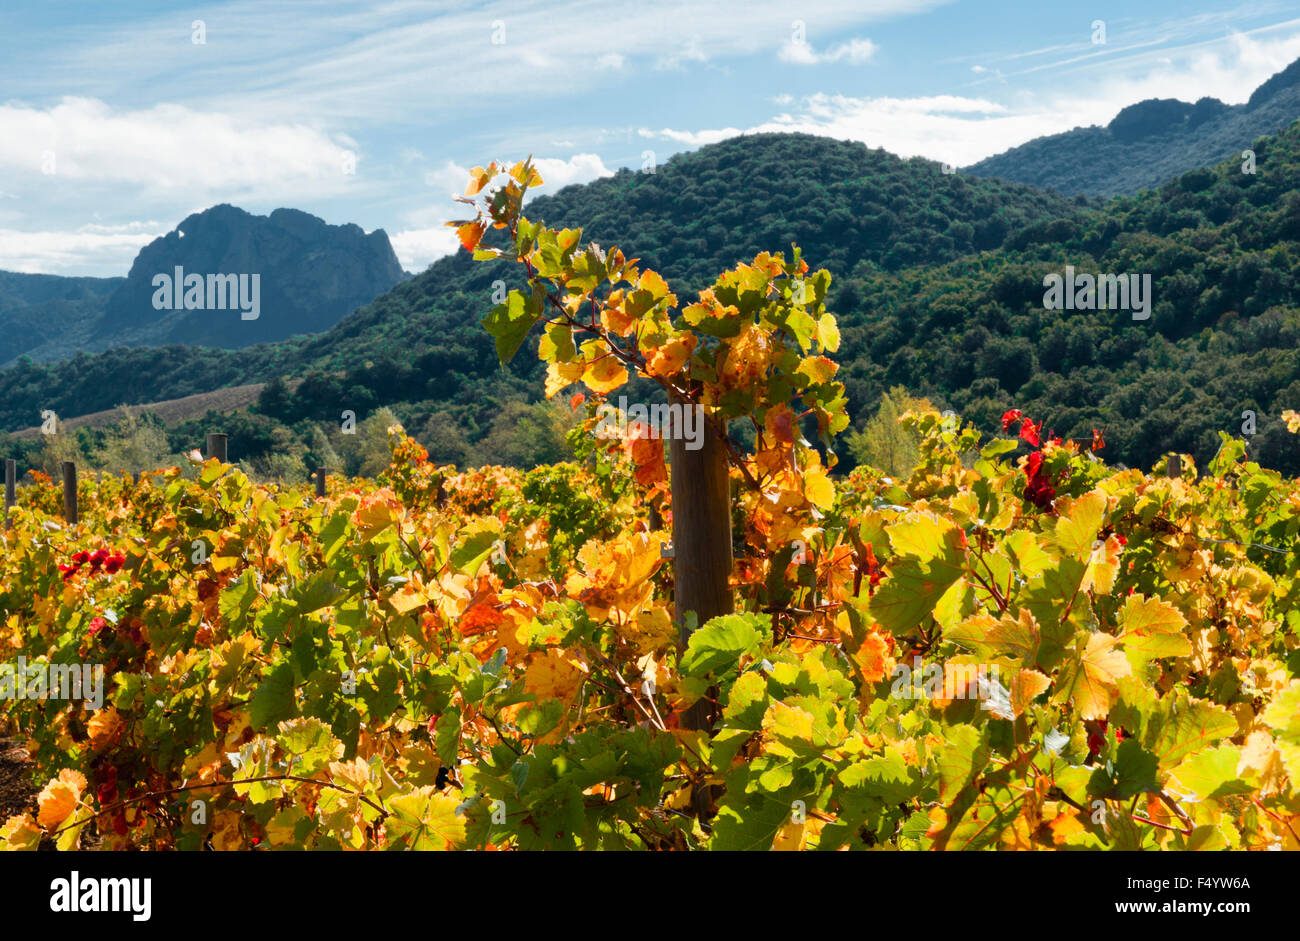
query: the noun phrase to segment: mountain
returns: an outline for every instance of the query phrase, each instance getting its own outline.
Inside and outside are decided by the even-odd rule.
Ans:
[[[651,174],[622,168],[614,175],[530,201],[527,214],[555,226],[582,228],[584,241],[625,246],[647,267],[660,271],[679,291],[694,292],[708,285],[718,273],[765,250],[787,252],[794,241],[807,257],[841,278],[852,271],[896,271],[910,266],[940,263],[996,247],[1024,227],[1077,212],[1089,203],[1002,181],[975,181],[942,172],[940,164],[919,158],[905,160],[882,150],[810,134],[766,134],[741,136],[674,157]],[[492,375],[500,371],[492,343],[478,324],[498,278],[517,285],[520,271],[506,263],[484,264],[459,251],[339,322],[332,330],[301,341],[300,361],[336,370],[390,358],[398,369],[427,353],[432,371],[450,367],[466,374]],[[518,367],[531,369],[521,352]]]
[[[47,292],[62,299],[56,307],[17,306],[23,295],[8,285],[13,276],[0,273],[0,316],[9,328],[0,347],[0,362],[11,361],[21,353],[39,361],[120,346],[155,346],[175,343],[232,349],[327,329],[345,315],[406,279],[383,229],[367,234],[357,225],[330,225],[315,216],[294,209],[278,209],[264,217],[225,204],[188,216],[175,230],[143,247],[125,278],[91,285],[96,279],[50,278]],[[190,293],[185,288],[196,277],[203,287]],[[179,268],[180,282],[173,288]]]
[[[622,170],[610,177],[533,199],[528,213],[553,225],[584,226],[586,239],[625,245],[647,265],[661,269],[682,291],[704,287],[716,273],[765,249],[780,250],[796,239],[807,256],[841,276],[852,270],[897,270],[908,265],[939,263],[997,245],[1028,225],[1074,213],[1088,203],[1015,184],[943,174],[939,164],[917,158],[908,161],[865,145],[800,134],[764,134],[737,138],[675,156],[651,173]],[[475,399],[481,386],[502,376],[491,339],[479,325],[498,278],[517,285],[521,274],[504,263],[478,264],[459,251],[353,312],[324,333],[230,352],[171,344],[154,348],[118,349],[50,365],[20,362],[0,375],[0,402],[0,429],[32,426],[44,407],[66,416],[183,396],[288,375],[313,375],[301,391],[300,408],[314,417],[336,416],[339,409],[365,410],[380,402]],[[525,349],[502,380],[517,390],[533,390],[538,363]],[[132,309],[138,313],[152,289],[145,275],[170,264],[176,257],[132,268]],[[237,331],[249,326],[228,313],[219,322]],[[179,247],[179,235],[161,241]]]
[[[620,247],[663,273],[683,300],[734,263],[797,240],[811,266],[827,266],[834,275],[829,306],[839,319],[843,340],[837,358],[854,422],[866,422],[889,387],[899,384],[998,433],[1003,411],[1017,407],[1058,435],[1090,438],[1093,427],[1105,432],[1107,460],[1148,467],[1171,449],[1209,460],[1222,433],[1240,435],[1247,411],[1255,414],[1250,456],[1291,474],[1300,471],[1300,445],[1279,422],[1280,410],[1300,407],[1300,127],[1256,140],[1256,173],[1242,173],[1239,159],[1193,170],[1153,190],[1104,202],[958,174],[849,143],[795,134],[743,136],[676,157],[652,174],[627,172],[531,201],[527,215],[550,225],[585,225],[583,239]],[[468,445],[499,458],[519,454],[509,435],[527,433],[516,406],[541,396],[535,337],[504,370],[479,320],[491,305],[495,280],[518,286],[522,274],[504,262],[476,263],[459,251],[350,314],[325,333],[228,351],[178,346],[120,349],[42,367],[26,361],[0,373],[0,428],[28,428],[46,407],[66,416],[266,381],[257,410],[220,419],[236,456],[304,454],[308,463],[359,440],[338,436],[340,413],[352,409],[360,420],[382,405],[390,406],[438,460],[451,460]],[[1135,321],[1127,310],[1044,310],[1044,277],[1066,269],[1150,278],[1150,317]],[[184,428],[184,441],[202,441],[200,422]],[[281,378],[302,380],[293,390]]]
[[[961,173],[1012,180],[1064,193],[1105,197],[1134,194],[1160,185],[1182,173],[1240,156],[1259,137],[1279,132],[1300,117],[1300,59],[1259,86],[1244,105],[1230,106],[1209,96],[1192,103],[1171,99],[1150,99],[1123,108],[1106,127],[1091,126],[1036,139],[962,169]]]
[[[21,353],[55,341],[68,332],[79,329],[79,325],[100,318],[108,299],[124,282],[124,278],[65,277],[0,271],[0,363],[10,362]]]
[[[872,403],[896,383],[952,408],[987,431],[997,429],[1002,412],[1017,407],[1058,435],[1089,440],[1094,427],[1104,431],[1106,460],[1148,467],[1171,450],[1192,454],[1201,464],[1211,459],[1220,446],[1220,433],[1248,437],[1250,458],[1287,473],[1300,473],[1300,441],[1282,426],[1281,411],[1300,408],[1300,123],[1280,135],[1257,140],[1257,173],[1245,174],[1236,158],[1185,174],[1152,191],[1115,200],[1078,218],[1027,227],[995,252],[935,267],[910,269],[895,276],[852,279],[840,296],[841,348],[854,351],[841,373],[851,403]],[[1064,273],[1067,265],[1080,272],[1150,278],[1149,319],[1135,319],[1128,310],[1045,310],[1045,276]]]

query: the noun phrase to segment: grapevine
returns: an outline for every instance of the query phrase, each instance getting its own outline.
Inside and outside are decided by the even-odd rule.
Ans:
[[[579,461],[534,469],[437,467],[399,425],[390,428],[391,465],[373,480],[335,480],[323,499],[306,487],[260,485],[218,460],[142,476],[83,475],[79,524],[63,523],[48,479],[23,488],[0,543],[0,663],[103,665],[103,700],[2,698],[0,721],[23,741],[38,797],[0,827],[3,848],[282,849],[1300,849],[1300,601],[1296,578],[1300,483],[1248,461],[1242,443],[1227,436],[1203,473],[1186,459],[1180,476],[1107,467],[1101,431],[1090,442],[1060,441],[1027,416],[1008,412],[1002,437],[987,440],[957,417],[923,409],[904,415],[922,459],[905,480],[864,468],[832,477],[834,436],[848,425],[832,359],[839,335],[825,304],[830,277],[793,256],[761,254],[682,307],[663,279],[625,256],[523,218],[523,193],[541,180],[529,163],[475,170],[469,194],[480,215],[459,225],[463,243],[481,257],[514,257],[528,281],[484,320],[506,359],[540,323],[550,396],[580,384],[586,442]],[[641,428],[614,442],[591,439],[598,408],[631,371],[659,378],[661,390],[707,408],[712,429],[728,441],[737,552],[729,583],[736,609],[678,638],[665,526],[672,467]],[[711,729],[683,727],[682,715],[711,696],[719,718]]]

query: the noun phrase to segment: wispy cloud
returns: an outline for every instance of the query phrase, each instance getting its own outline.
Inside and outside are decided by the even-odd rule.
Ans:
[[[107,13],[82,0],[57,14],[36,13],[39,37],[0,30],[0,232],[0,268],[67,270],[69,254],[85,252],[76,273],[123,273],[131,261],[133,232],[96,232],[85,223],[128,226],[143,218],[175,221],[219,201],[263,212],[283,204],[389,231],[405,266],[415,269],[456,246],[443,222],[457,211],[448,196],[461,191],[467,166],[493,157],[550,152],[546,191],[595,178],[653,148],[657,159],[749,131],[802,131],[864,141],[900,153],[965,164],[1040,135],[1107,121],[1121,108],[1144,97],[1216,97],[1236,103],[1300,54],[1300,19],[1254,29],[1263,21],[1294,16],[1282,2],[1246,0],[1231,9],[1156,20],[1138,14],[1109,20],[1106,46],[1091,45],[1088,15],[1069,36],[1052,27],[1008,31],[946,0],[720,0],[668,0],[648,6],[639,0],[395,0],[368,6],[352,0],[232,0],[187,8],[123,5]],[[918,46],[956,54],[920,70],[910,56]],[[873,91],[856,82],[848,67],[866,64]],[[204,19],[206,43],[193,43],[190,23]],[[55,173],[42,172],[47,151],[54,155]]]
[[[722,0],[705,5],[683,0],[670,0],[647,7],[641,0],[536,0],[452,6],[445,0],[414,0],[368,8],[363,13],[345,0],[321,0],[310,5],[241,0],[205,12],[206,44],[192,44],[188,16],[148,19],[99,33],[65,49],[57,59],[26,59],[14,72],[6,94],[27,97],[47,93],[51,85],[90,96],[112,88],[115,98],[144,94],[186,74],[176,98],[195,107],[199,98],[218,110],[251,113],[279,121],[304,113],[368,123],[474,106],[488,100],[514,97],[543,81],[550,97],[590,90],[590,65],[609,72],[644,67],[672,68],[780,49],[790,38],[791,8],[787,0]],[[798,12],[828,35],[863,24],[933,9],[949,0],[809,0]],[[868,54],[868,46],[847,44],[838,54],[846,58]]]
[[[1131,81],[1144,69],[1172,68],[1195,84],[1206,85],[1214,81],[1214,90],[1203,92],[1230,102],[1244,100],[1261,81],[1294,61],[1296,45],[1290,41],[1300,29],[1300,19],[1293,18],[1249,29],[1239,27],[1241,21],[1257,21],[1260,16],[1283,9],[1293,11],[1295,6],[1282,7],[1275,3],[1245,3],[1234,9],[1186,15],[1165,19],[1127,17],[1106,20],[1105,43],[1094,43],[1092,30],[1080,28],[1078,41],[1011,53],[993,53],[977,56],[981,64],[1014,63],[1019,67],[1000,70],[985,68],[984,73],[1010,78],[1053,72],[1065,74],[1091,74]],[[1051,56],[1049,60],[1021,66],[1018,60]],[[1201,73],[1197,67],[1208,64],[1217,66],[1212,74]],[[1201,96],[1185,92],[1165,96],[1187,99]]]
[[[11,229],[0,229],[0,255],[7,269],[28,273],[79,273],[89,268],[105,267],[119,269],[120,274],[125,275],[129,262],[142,247],[166,232],[167,228],[155,222],[137,222],[118,226],[86,225],[74,231],[18,231]]]
[[[964,166],[1037,137],[1110,121],[1125,105],[1156,96],[1194,100],[1208,94],[1234,104],[1245,101],[1257,86],[1300,56],[1300,24],[1298,20],[1290,31],[1276,28],[1240,33],[1156,55],[1134,56],[1121,71],[1112,64],[1066,86],[1019,94],[1012,106],[984,97],[950,95],[903,98],[816,94],[804,96],[793,109],[741,130],[734,128],[640,130],[639,134],[695,147],[742,133],[793,131],[861,141],[905,157],[917,155]]]
[[[289,193],[341,188],[358,157],[345,143],[304,125],[254,123],[231,114],[198,111],[169,103],[134,111],[113,109],[99,100],[70,97],[47,109],[11,104],[0,105],[0,169],[15,183],[47,182],[52,185],[85,182],[118,184],[153,193],[169,190],[253,192],[266,189]]]
[[[692,148],[703,146],[746,133],[746,131],[735,127],[728,127],[698,131],[689,131],[666,128],[655,130],[644,128],[638,129],[638,135],[644,138],[668,140]],[[763,129],[761,128],[749,128],[750,132]]]
[[[778,55],[781,60],[792,64],[805,65],[845,62],[852,64],[862,64],[868,62],[879,49],[871,40],[855,38],[843,43],[838,44],[821,53],[817,52],[810,42],[804,41],[791,41],[782,46]]]

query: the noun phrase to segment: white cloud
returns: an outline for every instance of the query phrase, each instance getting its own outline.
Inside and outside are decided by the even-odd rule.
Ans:
[[[873,147],[882,147],[901,156],[923,155],[959,165],[986,155],[986,148],[1000,146],[1007,133],[1025,133],[1031,136],[1051,130],[1042,126],[1043,116],[1023,117],[1010,114],[1005,106],[990,100],[949,95],[907,99],[893,98],[857,98],[839,95],[816,94],[803,99],[795,114],[783,114],[742,131],[732,128],[691,132],[664,128],[653,135],[696,147],[742,133],[777,132],[800,132],[861,141]]]
[[[791,64],[810,65],[815,64],[820,60],[811,44],[806,41],[796,41],[792,40],[781,47],[777,56],[783,61]]]
[[[1098,99],[1112,115],[1125,105],[1147,98],[1162,97],[1194,101],[1203,96],[1217,97],[1230,105],[1244,103],[1259,85],[1300,57],[1300,32],[1278,38],[1256,37],[1246,33],[1235,32],[1224,39],[1171,54],[1170,50],[1134,53],[1119,74],[1110,74],[1116,63],[1105,63],[1096,68],[1100,78],[1091,97]],[[1300,20],[1292,28],[1300,27]]]
[[[98,29],[54,50],[35,48],[0,72],[6,96],[29,97],[47,94],[51,86],[72,93],[125,99],[124,91],[149,96],[164,88],[170,99],[196,108],[241,109],[269,120],[286,121],[303,114],[371,123],[439,114],[447,108],[517,97],[520,88],[534,85],[543,67],[549,97],[589,90],[591,68],[572,68],[576,62],[621,70],[641,61],[660,69],[678,69],[776,50],[790,33],[791,9],[788,0],[659,0],[649,8],[640,0],[611,0],[596,7],[588,0],[486,0],[482,3],[449,3],[444,0],[413,0],[361,9],[352,0],[316,0],[306,12],[300,4],[262,0],[234,0],[207,17],[207,45],[195,47],[172,13],[127,19],[115,28]],[[803,14],[829,37],[894,17],[924,13],[951,0],[806,0]],[[837,54],[852,62],[871,50],[848,42]],[[505,43],[492,43],[492,22],[505,21]]]
[[[856,38],[832,47],[824,53],[818,53],[808,41],[790,41],[780,48],[778,56],[781,60],[792,64],[809,65],[846,61],[851,64],[863,64],[870,60],[878,50],[878,46],[870,40]]]
[[[675,42],[670,44],[669,50],[660,54],[656,59],[654,66],[655,70],[683,70],[686,63],[707,63],[711,58],[704,50],[698,37],[692,37],[684,42]]]
[[[859,141],[905,157],[920,155],[962,166],[1005,147],[1008,136],[1030,137],[1067,129],[1068,119],[1057,118],[1054,126],[1050,116],[1041,114],[1025,115],[1010,114],[1005,106],[991,100],[948,95],[913,98],[855,98],[846,96],[820,94],[807,97],[795,115],[757,127],[758,131],[797,131]]]
[[[0,255],[4,269],[27,273],[64,274],[83,275],[88,269],[108,275],[125,276],[140,248],[164,234],[167,230],[155,222],[136,222],[117,226],[85,225],[74,231],[22,231],[11,229],[0,229]]]
[[[873,58],[879,47],[870,40],[860,39],[853,39],[846,43],[835,47],[828,53],[828,58],[832,61],[846,60],[853,64],[861,64]]]
[[[418,273],[422,271],[437,258],[452,254],[458,249],[460,243],[453,229],[442,224],[431,228],[409,229],[390,235],[390,242],[404,270]]]
[[[1026,139],[1069,129],[1077,124],[1067,115],[1052,112],[1012,113],[1007,107],[990,100],[947,95],[918,98],[857,98],[840,95],[817,94],[804,98],[794,114],[787,113],[742,130],[734,128],[689,131],[664,128],[656,132],[641,131],[644,136],[656,136],[694,147],[746,133],[798,132],[862,142],[872,147],[881,147],[902,157],[920,155],[959,166],[969,164]]]
[[[469,180],[470,169],[448,159],[440,169],[430,171],[423,176],[425,184],[440,190],[445,190],[447,196],[452,197],[459,196],[464,192]]]
[[[1006,85],[1006,80],[1001,70],[980,65],[975,65],[971,67],[971,72],[975,74],[984,77],[972,84],[984,84],[992,81],[996,81]]]
[[[734,127],[720,128],[694,132],[664,128],[657,131],[644,128],[638,129],[638,134],[642,137],[664,139],[687,145],[689,147],[697,147],[719,142],[746,132]]]
[[[1300,57],[1300,34],[1271,38],[1235,33],[1225,39],[1182,50],[1132,52],[1122,68],[1114,61],[1082,67],[1070,82],[1053,82],[1047,89],[1021,92],[1010,105],[979,97],[949,95],[911,98],[863,97],[817,94],[804,97],[797,108],[747,128],[639,130],[641,136],[663,138],[694,148],[743,133],[794,131],[859,141],[905,157],[919,155],[958,166],[967,165],[1039,137],[1063,132],[1076,127],[1107,124],[1121,108],[1154,96],[1192,101],[1207,94],[1231,104],[1243,103],[1258,85]]]
[[[53,107],[42,109],[11,103],[0,105],[0,168],[11,181],[52,184],[65,182],[121,184],[154,195],[170,190],[253,193],[273,190],[278,194],[341,190],[346,183],[345,162],[353,151],[318,131],[300,124],[256,124],[226,114],[195,111],[182,106],[163,104],[144,110],[115,110],[99,100],[67,97]]]
[[[553,193],[570,184],[589,182],[598,178],[613,175],[613,171],[606,167],[600,157],[593,153],[581,153],[567,159],[551,158],[537,158],[534,162],[544,181],[544,186],[533,192],[539,195]]]

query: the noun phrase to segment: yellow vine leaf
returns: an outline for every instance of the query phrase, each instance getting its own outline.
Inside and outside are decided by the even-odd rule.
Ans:
[[[1025,713],[1034,699],[1048,689],[1051,681],[1047,676],[1035,670],[1022,668],[1013,675],[1010,690],[1010,699],[1013,714],[1016,718]]]
[[[36,851],[43,835],[41,830],[28,812],[20,815],[11,816],[0,829],[0,848],[11,851]]]
[[[605,395],[621,387],[628,381],[629,375],[626,369],[613,354],[609,353],[595,358],[587,362],[581,374],[582,381],[595,393]]]
[[[1125,654],[1134,669],[1140,669],[1149,661],[1156,658],[1186,656],[1191,654],[1193,647],[1183,631],[1187,624],[1186,619],[1174,606],[1162,600],[1130,594],[1119,614],[1119,622],[1123,630],[1122,639],[1125,646]]]
[[[66,769],[42,789],[37,799],[39,810],[37,821],[39,825],[49,830],[55,829],[76,810],[86,785],[86,778],[78,772]]]
[[[106,747],[114,741],[123,724],[116,708],[109,706],[95,713],[87,724],[87,728],[92,746],[97,750]]]
[[[1063,694],[1073,700],[1077,712],[1083,719],[1100,719],[1107,715],[1117,695],[1117,680],[1131,674],[1131,666],[1123,651],[1115,647],[1120,638],[1098,631],[1090,636],[1078,662],[1068,670],[1060,688]]]

